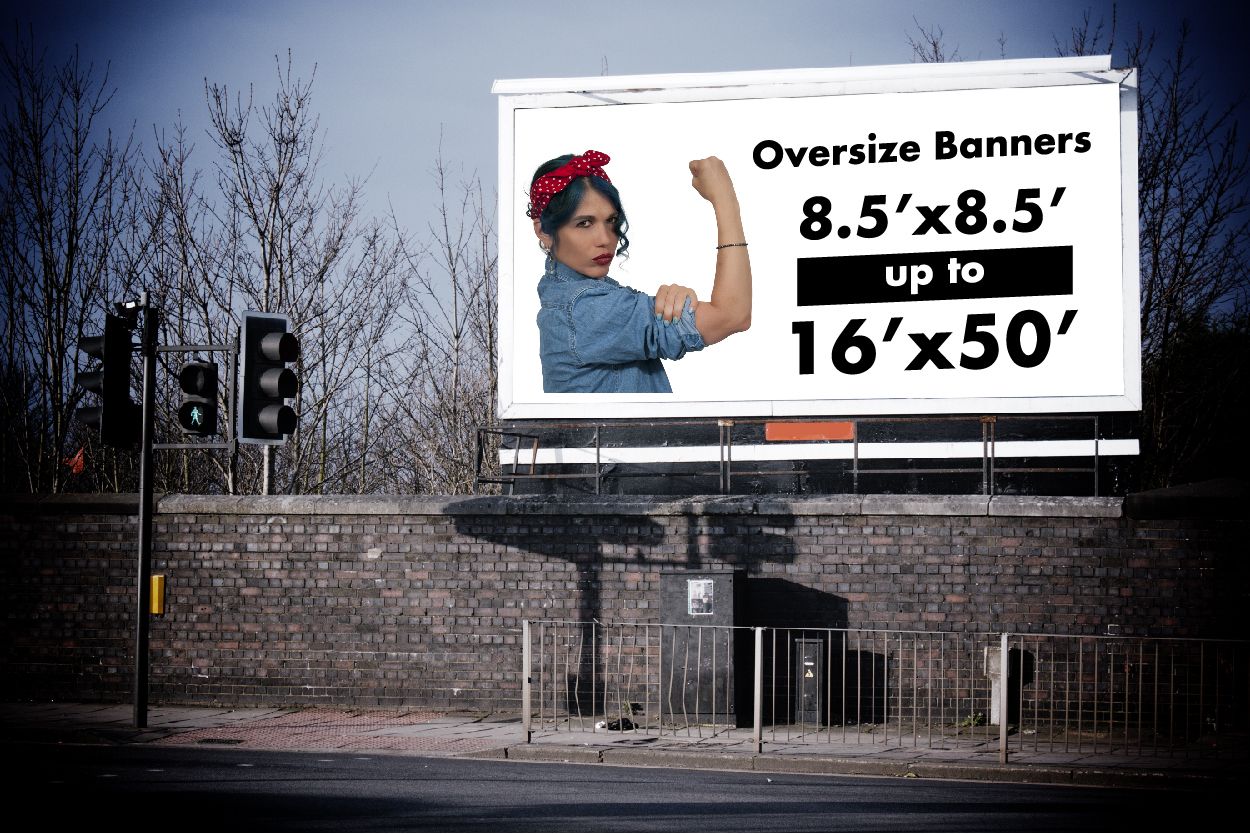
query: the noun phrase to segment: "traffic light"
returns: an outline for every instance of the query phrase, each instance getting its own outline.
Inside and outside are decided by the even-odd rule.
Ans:
[[[179,382],[183,395],[178,414],[179,423],[185,434],[204,436],[209,436],[218,434],[217,423],[218,368],[217,363],[194,361],[183,364],[179,371]]]
[[[289,331],[289,321],[286,315],[245,312],[240,347],[242,368],[239,398],[239,422],[238,441],[245,443],[266,445],[283,443],[286,435],[295,431],[297,418],[293,409],[284,403],[285,399],[297,396],[299,383],[295,372],[285,365],[298,359],[299,345],[297,337]]]
[[[106,314],[104,334],[79,337],[78,348],[103,363],[99,369],[79,372],[76,377],[76,386],[99,396],[99,406],[78,408],[75,415],[79,421],[99,431],[103,444],[117,448],[133,446],[138,441],[142,422],[140,406],[130,400],[131,376],[131,324],[124,318],[111,314]]]

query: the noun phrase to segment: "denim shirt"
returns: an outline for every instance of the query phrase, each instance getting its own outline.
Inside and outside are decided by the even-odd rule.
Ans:
[[[621,285],[610,278],[592,279],[556,261],[546,272],[538,285],[541,307],[537,320],[540,333],[540,351],[545,393],[672,393],[661,359],[681,359],[687,351],[701,350],[704,346],[688,301],[680,317],[669,324],[654,313],[654,297]]]

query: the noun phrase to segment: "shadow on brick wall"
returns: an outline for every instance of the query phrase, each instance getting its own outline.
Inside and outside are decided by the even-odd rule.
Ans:
[[[790,629],[841,629],[847,627],[847,601],[841,597],[780,578],[756,577],[748,580],[746,590],[748,608],[746,625]]]
[[[780,578],[756,577],[746,582],[747,625],[765,627],[762,667],[764,671],[762,714],[769,725],[796,723],[827,723],[827,716],[834,706],[835,695],[819,688],[831,687],[836,694],[845,691],[840,684],[844,676],[842,665],[846,664],[845,677],[853,681],[861,676],[860,663],[872,676],[882,661],[869,652],[854,652],[848,657],[842,647],[844,636],[829,629],[846,629],[848,621],[847,602],[845,598]],[[817,683],[817,689],[806,686],[803,676],[806,671],[811,683]],[[825,669],[833,661],[833,668]]]
[[[796,522],[793,516],[756,516],[689,512],[673,515],[654,516],[625,514],[605,519],[600,515],[579,520],[575,510],[557,524],[540,514],[516,516],[515,523],[500,524],[497,518],[482,518],[497,505],[497,498],[473,498],[449,506],[458,534],[536,554],[548,560],[562,560],[575,568],[578,588],[576,619],[585,622],[604,619],[603,590],[620,582],[612,574],[645,569],[649,578],[636,591],[613,587],[617,595],[632,594],[658,611],[659,587],[653,576],[658,570],[729,568],[745,569],[749,575],[758,572],[762,564],[783,565],[794,561],[796,552],[792,532]],[[818,593],[792,583],[786,584],[807,594]],[[845,604],[840,619],[845,622]]]
[[[751,514],[686,512],[653,516],[628,512],[605,518],[601,512],[579,519],[575,509],[557,520],[540,512],[516,516],[515,523],[499,524],[495,498],[476,498],[458,502],[447,510],[455,519],[457,533],[568,563],[575,569],[577,589],[576,619],[581,625],[581,654],[567,689],[583,708],[603,695],[590,670],[599,668],[599,648],[593,634],[595,623],[619,619],[624,598],[631,596],[641,619],[656,621],[660,608],[659,571],[733,568],[756,574],[764,564],[785,564],[795,561],[796,548],[793,540],[794,516],[760,516]],[[817,605],[814,595],[829,596],[788,582],[783,584],[795,593],[800,607]],[[646,579],[634,588],[627,587],[621,576],[643,570]],[[604,590],[614,595],[611,611],[604,612]],[[837,621],[845,623],[844,602]],[[601,712],[602,703],[592,703],[594,711]],[[774,592],[784,590],[781,585],[770,584]]]

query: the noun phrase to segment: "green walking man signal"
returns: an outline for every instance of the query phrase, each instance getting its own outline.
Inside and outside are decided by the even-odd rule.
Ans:
[[[183,364],[179,372],[179,382],[183,395],[178,414],[178,420],[184,434],[202,436],[210,436],[218,434],[217,400],[218,396],[218,368],[217,363],[194,361]]]

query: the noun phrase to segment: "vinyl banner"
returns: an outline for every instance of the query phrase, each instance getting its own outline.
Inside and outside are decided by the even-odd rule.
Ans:
[[[500,81],[500,417],[555,417],[843,415],[1135,410],[1140,407],[1137,240],[1135,72],[1071,67],[1053,59],[943,67],[868,68],[837,81],[837,72],[688,78],[572,79],[560,90]],[[538,317],[545,258],[525,211],[532,174],[545,159],[602,150],[628,219],[629,256],[612,262],[610,278],[649,295],[669,282],[690,286],[702,301],[711,297],[718,235],[712,208],[692,187],[688,161],[715,155],[725,162],[737,190],[753,275],[753,305],[750,329],[664,365],[673,393],[561,393],[544,390]]]

